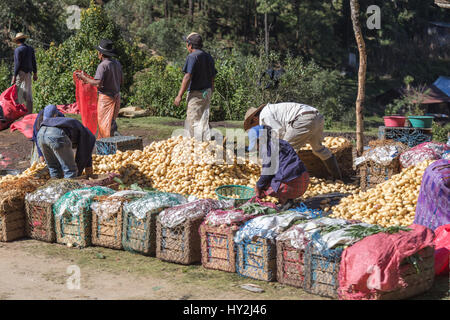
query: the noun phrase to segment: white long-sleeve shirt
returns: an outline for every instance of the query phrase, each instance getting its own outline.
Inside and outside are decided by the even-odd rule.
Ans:
[[[306,112],[317,111],[317,109],[313,107],[303,104],[288,102],[289,103],[268,104],[263,108],[261,112],[259,117],[260,121],[260,125],[265,125],[269,126],[274,130],[278,132],[280,138],[283,138],[289,123],[297,117],[301,115]]]

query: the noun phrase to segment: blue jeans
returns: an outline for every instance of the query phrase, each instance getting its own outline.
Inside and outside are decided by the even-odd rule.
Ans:
[[[42,126],[39,131],[37,137],[38,143],[50,173],[50,177],[59,179],[63,177],[66,178],[76,178],[78,175],[78,171],[72,147],[72,142],[62,129],[55,127],[50,127]]]

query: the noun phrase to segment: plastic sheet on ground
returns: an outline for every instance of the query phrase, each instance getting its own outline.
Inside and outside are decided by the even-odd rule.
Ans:
[[[403,150],[399,146],[393,145],[387,145],[383,146],[379,146],[368,150],[364,152],[362,156],[355,159],[355,165],[358,166],[363,163],[368,161],[372,161],[383,166],[388,166]]]
[[[145,197],[148,193],[146,192],[130,190],[123,190],[125,191],[120,191],[113,194],[99,201],[94,201],[91,205],[91,209],[95,211],[98,216],[100,221],[108,219],[113,215],[117,213],[122,205],[127,202],[137,199]]]
[[[172,193],[154,192],[150,192],[145,197],[129,202],[124,205],[123,210],[125,214],[131,213],[139,219],[144,219],[148,213],[160,212],[165,209],[183,204],[187,203],[187,199],[183,196],[179,194]]]
[[[339,289],[341,297],[345,299],[364,299],[377,290],[387,292],[393,291],[406,285],[400,279],[400,263],[406,258],[418,252],[424,248],[433,245],[434,235],[432,229],[417,225],[410,226],[411,231],[402,231],[393,234],[379,233],[365,238],[350,247],[345,249],[342,254],[339,272]]]
[[[167,209],[161,212],[159,217],[161,225],[167,228],[173,228],[183,223],[187,220],[191,219],[195,219],[206,215],[212,210],[222,209],[226,209],[232,207],[234,203],[234,200],[222,200],[204,199],[184,204]]]
[[[43,186],[39,188],[35,192],[26,194],[25,199],[30,202],[39,202],[54,203],[65,194],[68,192],[86,187],[84,184],[78,181],[69,179],[62,179],[58,180],[50,181]]]
[[[438,160],[442,157],[445,152],[450,150],[450,146],[443,143],[433,142],[426,142],[416,146],[405,152],[400,155],[400,163],[403,168],[407,168],[411,166],[415,166],[418,164],[427,160]]]
[[[234,240],[236,243],[240,243],[244,241],[251,241],[255,237],[259,237],[267,239],[274,241],[278,234],[282,232],[292,225],[295,221],[303,219],[304,215],[301,213],[293,211],[286,211],[281,213],[262,216],[253,219],[247,222],[236,234]]]
[[[64,195],[54,204],[53,209],[54,215],[60,217],[64,215],[78,216],[82,214],[85,214],[87,209],[89,209],[94,197],[98,196],[109,195],[113,194],[115,191],[109,188],[103,187],[94,187],[90,188],[86,188],[74,190],[69,192]]]

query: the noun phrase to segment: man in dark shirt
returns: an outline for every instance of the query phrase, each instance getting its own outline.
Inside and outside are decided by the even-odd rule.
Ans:
[[[179,107],[184,94],[188,89],[187,102],[187,114],[185,124],[185,128],[189,137],[193,137],[202,141],[211,139],[211,134],[209,124],[209,116],[211,99],[214,88],[214,79],[217,73],[215,66],[214,59],[206,52],[202,50],[203,46],[203,42],[201,36],[196,33],[191,33],[186,39],[186,47],[189,52],[183,71],[185,74],[178,95],[175,99],[174,104]]]
[[[33,106],[32,95],[32,88],[31,73],[33,73],[33,80],[38,81],[37,72],[37,68],[34,48],[24,43],[27,36],[19,32],[13,40],[18,46],[14,52],[14,72],[11,84],[16,84],[18,91],[18,103],[26,105],[29,114],[32,113]]]
[[[123,82],[123,78],[122,67],[119,61],[113,59],[111,58],[116,56],[112,41],[108,40],[101,40],[99,46],[95,48],[98,50],[98,56],[101,62],[98,66],[94,79],[89,78],[83,73],[76,73],[77,77],[85,82],[90,84],[98,88],[98,122],[99,128],[98,139],[113,136],[117,130],[117,125],[115,120],[118,115],[120,107],[120,89]]]

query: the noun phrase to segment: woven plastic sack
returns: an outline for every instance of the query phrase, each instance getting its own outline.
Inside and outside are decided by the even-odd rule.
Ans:
[[[184,223],[187,220],[199,218],[208,214],[211,210],[224,209],[231,207],[234,202],[233,200],[229,201],[218,200],[208,199],[204,199],[196,201],[176,206],[165,210],[160,213],[159,217],[161,225],[166,228],[173,228]]]
[[[132,213],[136,218],[140,219],[144,219],[148,213],[156,212],[160,212],[165,209],[182,204],[185,204],[187,200],[185,197],[179,194],[171,193],[155,192],[151,192],[146,196],[140,199],[129,202],[124,205],[123,210],[125,214]]]
[[[82,124],[86,127],[95,135],[97,131],[97,126],[98,122],[97,117],[97,88],[89,84],[84,83],[75,76],[75,72],[82,72],[78,70],[73,73],[73,79],[75,83],[76,89],[76,102],[80,111],[82,120]],[[87,76],[92,79],[88,74]]]
[[[441,159],[431,164],[425,171],[423,176],[416,210],[414,223],[422,225],[434,230],[438,227],[443,225],[450,224],[450,161]]]
[[[99,200],[93,201],[91,205],[91,209],[95,211],[99,216],[100,221],[108,219],[113,215],[117,213],[123,204],[133,200],[145,197],[148,193],[140,191],[128,190],[123,190],[125,191],[120,191],[106,197],[100,200]]]
[[[36,120],[37,116],[37,114],[29,114],[24,117],[20,120],[14,122],[10,127],[10,131],[13,132],[17,130],[21,132],[27,139],[31,139],[33,136],[33,126]]]
[[[416,146],[400,155],[400,163],[403,168],[407,168],[411,166],[414,166],[424,161],[429,160],[439,160],[443,156],[444,152],[450,150],[450,147],[443,143],[433,142],[427,142]]]
[[[62,196],[54,205],[53,210],[55,216],[60,217],[64,215],[78,216],[85,213],[86,210],[90,208],[91,203],[96,196],[110,195],[114,193],[115,191],[109,188],[103,187],[94,187],[90,188],[84,188],[71,191]]]
[[[50,181],[43,186],[39,188],[34,192],[26,195],[25,199],[30,202],[39,202],[54,203],[61,197],[68,192],[86,187],[83,183],[74,180],[68,179],[59,179],[61,180]]]
[[[2,93],[0,96],[0,111],[1,117],[0,126],[0,130],[3,130],[9,127],[11,123],[20,118],[28,113],[28,110],[25,105],[16,103],[17,99],[17,88],[15,84]]]

